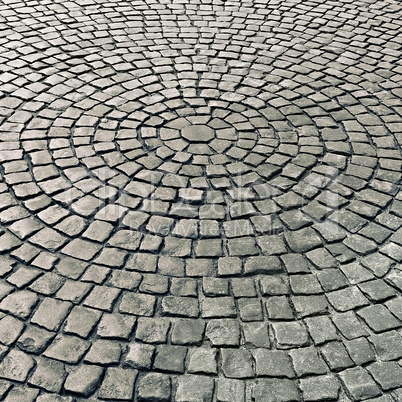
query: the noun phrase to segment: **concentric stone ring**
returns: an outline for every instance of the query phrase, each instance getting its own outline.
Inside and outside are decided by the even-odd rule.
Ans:
[[[400,47],[402,8],[396,1],[286,2],[163,1],[111,2],[94,1],[57,3],[35,0],[28,3],[6,2],[0,5],[0,283],[0,400],[34,402],[115,401],[295,402],[348,401],[398,402],[402,400],[402,200],[401,196],[402,130]]]

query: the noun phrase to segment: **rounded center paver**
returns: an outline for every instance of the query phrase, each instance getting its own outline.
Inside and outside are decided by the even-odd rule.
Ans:
[[[200,143],[200,142],[204,143],[208,142],[214,138],[215,137],[214,132],[211,128],[205,125],[191,125],[184,127],[181,131],[181,135],[186,139],[191,142],[196,143]]]

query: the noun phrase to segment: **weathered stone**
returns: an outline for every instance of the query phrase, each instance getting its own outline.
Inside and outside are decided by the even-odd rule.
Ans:
[[[0,378],[8,379],[13,381],[24,382],[32,368],[34,367],[35,363],[34,359],[25,353],[17,350],[11,350],[8,354],[3,360],[0,364]]]
[[[83,365],[78,368],[78,370],[69,374],[64,385],[64,389],[67,391],[72,392],[78,395],[86,397],[92,394],[96,389],[99,385],[103,371],[103,368],[93,365]]]
[[[98,397],[101,399],[128,400],[132,399],[134,391],[134,383],[137,376],[137,370],[130,369],[112,368],[112,367],[107,369],[104,379],[98,393]]]

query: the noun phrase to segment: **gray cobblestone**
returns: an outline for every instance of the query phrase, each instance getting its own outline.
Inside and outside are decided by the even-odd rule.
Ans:
[[[351,367],[354,365],[342,343],[338,342],[330,342],[323,346],[321,350],[321,353],[329,366],[333,371],[337,371]]]
[[[192,375],[181,376],[178,380],[178,386],[175,398],[179,402],[193,401],[200,400],[211,400],[213,392],[214,384],[214,380],[211,378],[206,376]]]
[[[207,349],[199,348],[189,352],[187,372],[191,373],[210,374],[217,374],[217,349]]]
[[[278,343],[278,348],[291,348],[297,346],[303,346],[307,345],[308,341],[308,334],[306,329],[301,322],[279,322],[273,324],[274,333]]]
[[[64,385],[64,389],[71,392],[84,397],[91,395],[95,390],[100,381],[101,376],[103,372],[103,369],[96,366],[84,365],[79,367],[77,371],[69,374]]]
[[[54,359],[69,363],[77,363],[84,354],[89,349],[90,343],[77,337],[71,336],[58,335],[55,339],[51,344],[45,351],[44,356]]]
[[[11,316],[4,316],[0,321],[0,342],[4,345],[10,345],[16,341],[20,335],[24,328],[24,324],[19,320]]]
[[[265,348],[269,348],[271,343],[269,336],[269,332],[268,325],[263,322],[248,322],[242,324],[242,328],[244,336],[244,343],[252,345],[256,347]]]
[[[284,377],[291,378],[295,378],[295,373],[291,363],[291,359],[287,353],[283,351],[272,351],[265,349],[254,349],[253,354],[256,364],[256,372],[257,376]]]
[[[176,344],[185,345],[197,345],[202,342],[205,324],[202,320],[183,319],[174,323],[172,331],[172,343]]]
[[[368,299],[364,297],[360,290],[356,287],[351,287],[349,288],[335,291],[327,294],[327,297],[335,309],[342,312],[351,310],[355,308],[364,306],[369,304]]]
[[[10,391],[5,399],[5,401],[10,402],[15,402],[21,400],[23,400],[29,402],[34,402],[36,399],[40,391],[38,389],[32,388],[28,388],[21,386],[14,386]]]
[[[281,2],[151,2],[51,3],[40,0],[28,3],[8,2],[1,4],[0,93],[0,399],[7,402],[95,400],[182,401],[283,401],[366,400],[394,402],[400,398],[401,325],[402,198],[401,193],[402,96],[399,40],[402,6],[396,2]]]
[[[89,294],[85,299],[84,304],[85,306],[102,310],[108,311],[112,311],[114,301],[116,300],[120,293],[118,289],[104,286],[95,286]]]
[[[332,376],[320,376],[319,377],[300,379],[300,387],[302,391],[304,399],[310,401],[316,401],[328,399],[329,400],[337,400],[339,395],[340,383]]]
[[[383,390],[388,390],[400,387],[402,376],[402,368],[395,362],[377,362],[372,364],[368,368],[368,370],[372,375],[376,381],[380,385]]]
[[[356,364],[360,365],[374,360],[375,356],[374,352],[366,338],[362,337],[348,341],[345,344],[349,354],[352,359]]]
[[[23,290],[12,293],[3,299],[0,304],[0,310],[10,313],[18,317],[23,319],[28,317],[31,313],[33,308],[38,301],[38,297],[35,293],[28,291]]]
[[[128,347],[128,352],[124,360],[124,364],[127,366],[140,369],[150,369],[151,367],[155,347],[151,345],[143,344],[130,344]]]
[[[146,317],[142,317],[138,319],[136,333],[136,339],[148,343],[165,343],[170,325],[169,320],[163,318],[155,319]]]
[[[157,346],[153,367],[158,370],[173,372],[178,373],[184,373],[185,365],[184,361],[186,357],[187,352],[187,348],[182,346],[162,345]]]
[[[230,297],[221,297],[218,304],[215,298],[205,298],[202,303],[202,318],[219,318],[221,317],[226,318],[231,318],[236,316],[236,310],[235,306],[234,299]]]
[[[133,329],[136,320],[133,316],[118,314],[104,314],[101,319],[97,327],[97,335],[102,338],[106,338],[129,339],[131,333]]]
[[[309,333],[313,340],[315,344],[322,344],[328,341],[338,340],[337,330],[336,329],[329,318],[330,317],[324,316],[318,316],[316,317],[307,318],[304,320],[307,326]]]
[[[279,398],[284,401],[300,401],[300,395],[298,389],[296,385],[292,380],[282,379],[258,379],[256,384],[252,391],[252,395],[255,400],[262,400],[262,398],[266,398],[267,402],[272,402]]]
[[[31,326],[25,329],[25,330],[19,338],[17,342],[18,347],[23,350],[32,353],[38,354],[44,351],[48,345],[55,336],[55,333],[50,332],[44,329],[35,326]]]
[[[254,373],[252,357],[251,353],[248,350],[244,349],[235,350],[231,349],[221,349],[222,359],[222,370],[226,377],[231,378],[244,378],[253,377]]]
[[[127,370],[119,368],[111,368],[113,367],[107,369],[106,373],[105,378],[99,390],[98,397],[102,399],[128,400],[132,398],[134,391],[134,383],[137,376],[137,370]]]
[[[125,313],[142,316],[151,316],[154,312],[156,300],[155,296],[142,294],[138,294],[124,293],[122,297],[121,302],[119,309],[120,313]]]
[[[40,304],[38,308],[30,321],[49,330],[54,331],[58,329],[69,312],[72,306],[70,303],[56,300],[48,298],[45,298]]]
[[[380,357],[381,359],[385,361],[398,359],[398,358],[402,357],[402,348],[400,343],[401,335],[396,331],[389,331],[381,334],[376,335],[372,335],[368,338],[370,342],[374,347],[374,349]]]
[[[207,323],[205,336],[211,341],[214,346],[236,346],[240,344],[240,328],[239,324],[236,320],[232,319],[212,319]]]
[[[149,373],[143,377],[139,380],[138,391],[138,399],[141,401],[148,401],[157,400],[162,401],[169,401],[171,396],[170,377],[155,373]]]
[[[239,380],[222,378],[218,380],[217,387],[217,400],[220,402],[230,402],[228,401],[244,402],[244,390],[245,386],[243,381]]]
[[[199,314],[199,307],[197,299],[188,297],[167,296],[163,298],[162,305],[162,310],[165,315],[177,316],[182,317],[191,317],[196,318]]]
[[[120,345],[112,341],[105,340],[99,339],[94,342],[88,352],[85,356],[85,362],[96,364],[105,365],[115,364],[119,362],[121,353],[121,349]]]
[[[64,369],[64,365],[60,362],[47,359],[42,359],[37,361],[37,363],[34,374],[31,377],[28,382],[34,385],[44,389],[51,392],[59,393],[62,387],[66,373]]]
[[[374,397],[380,395],[381,391],[372,378],[365,369],[359,367],[348,369],[339,374],[342,381],[354,399],[365,399]]]
[[[400,327],[401,323],[392,315],[386,307],[379,305],[375,305],[366,307],[359,311],[358,314],[367,324],[371,328],[376,332],[379,332],[396,328]]]
[[[24,382],[27,377],[29,372],[35,365],[34,359],[25,353],[17,350],[11,350],[3,360],[0,364],[0,378],[8,379],[13,381]]]

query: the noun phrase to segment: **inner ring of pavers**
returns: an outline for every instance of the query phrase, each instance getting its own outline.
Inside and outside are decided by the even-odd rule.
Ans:
[[[246,156],[255,144],[256,145],[260,136],[257,129],[244,133],[239,133],[234,126],[229,125],[220,119],[213,119],[207,115],[191,116],[187,119],[182,117],[168,122],[160,127],[149,126],[147,123],[139,130],[138,137],[143,143],[145,149],[149,151],[165,146],[170,150],[170,156],[165,151],[159,150],[159,157],[170,157],[180,163],[194,162],[199,165],[223,164],[228,163],[230,159],[217,158],[218,155],[226,154],[231,159],[236,157],[236,154],[231,155],[231,148],[236,147],[239,140],[248,140],[247,148],[242,148],[240,152],[244,152],[238,158]],[[174,153],[185,153],[181,158]],[[184,155],[188,156],[186,159]]]
[[[126,122],[124,118],[117,125],[105,116],[95,130],[93,145],[102,158],[104,149],[110,154],[110,139],[114,137],[114,144],[120,154],[112,158],[105,156],[107,175],[124,172],[127,177],[116,199],[118,203],[135,210],[126,214],[123,223],[133,229],[163,236],[171,235],[188,238],[211,237],[231,237],[254,236],[283,230],[283,225],[276,218],[277,213],[296,211],[305,206],[327,186],[337,173],[337,169],[329,166],[319,168],[316,173],[313,169],[325,156],[325,148],[320,149],[309,139],[318,134],[312,125],[298,128],[286,122],[271,109],[258,110],[235,103],[216,106],[174,110],[149,116],[142,111],[138,111],[139,121]],[[76,127],[73,132],[80,132],[80,127]],[[108,124],[115,129],[107,130]],[[136,201],[132,202],[130,197],[135,197]],[[135,129],[127,129],[130,125]]]
[[[260,160],[254,160],[254,166],[261,162],[273,152],[278,143],[278,136],[269,123],[258,111],[238,106],[238,110],[225,110],[221,107],[201,107],[196,109],[184,110],[177,109],[168,114],[161,113],[161,117],[153,116],[141,122],[137,130],[138,138],[147,152],[156,152],[157,156],[163,159],[170,158],[175,162],[207,166],[208,165],[224,165],[234,161],[241,161],[246,159],[250,153],[255,153],[255,146],[259,155]],[[168,147],[162,150],[160,147]]]

